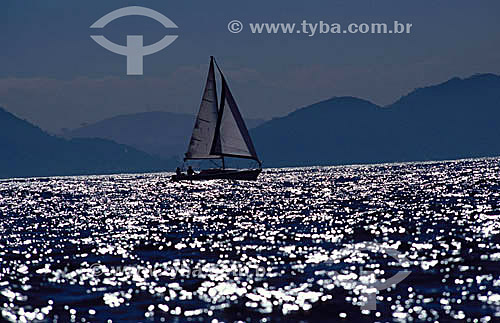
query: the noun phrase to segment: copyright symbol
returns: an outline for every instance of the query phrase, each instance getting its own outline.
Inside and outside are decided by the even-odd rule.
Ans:
[[[228,23],[228,30],[232,33],[238,33],[242,31],[243,27],[243,25],[241,21],[237,20],[233,20]]]
[[[98,277],[103,274],[103,271],[101,269],[101,265],[96,263],[97,264],[92,264],[90,267],[92,276],[94,277]]]

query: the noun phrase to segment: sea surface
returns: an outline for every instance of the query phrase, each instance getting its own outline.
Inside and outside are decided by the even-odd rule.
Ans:
[[[287,321],[347,322],[372,321],[436,321],[499,322],[500,315],[500,158],[456,161],[355,166],[265,169],[256,182],[219,181],[171,183],[169,173],[99,176],[63,177],[1,180],[0,187],[0,320],[19,321],[95,322],[184,321]]]

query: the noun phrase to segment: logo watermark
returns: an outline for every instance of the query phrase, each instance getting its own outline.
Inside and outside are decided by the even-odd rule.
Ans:
[[[351,23],[344,27],[339,23],[331,23],[323,21],[315,22],[309,22],[304,20],[299,23],[272,23],[268,22],[262,23],[248,23],[249,29],[252,34],[299,34],[306,35],[310,37],[321,34],[406,34],[410,34],[413,26],[413,23],[403,23],[395,20],[391,24],[378,22],[376,23]],[[240,33],[243,29],[243,23],[238,20],[231,20],[227,26],[228,30],[232,33]]]
[[[149,266],[134,265],[114,266],[109,267],[104,264],[96,263],[90,265],[87,270],[91,277],[97,278],[99,277],[120,276],[132,278],[141,276],[143,279],[154,278],[158,279],[161,275],[174,279],[181,278],[195,278],[220,280],[221,270],[217,264],[196,264],[183,260],[169,264]],[[377,296],[379,292],[395,286],[407,278],[412,272],[407,270],[399,270],[392,277],[386,278],[376,277],[380,270],[366,270],[362,268],[359,273],[342,274],[336,271],[328,271],[328,275],[335,286],[350,290],[356,290],[361,295],[355,303],[364,311],[372,311],[377,309]],[[339,250],[335,250],[336,254],[342,257],[365,252],[384,254],[391,257],[399,267],[407,266],[408,260],[405,256],[390,246],[374,242],[362,242],[346,246]],[[270,268],[256,264],[248,265],[235,264],[224,268],[223,275],[228,278],[243,277],[264,281],[270,275],[275,276],[275,272]],[[339,257],[335,263],[331,260],[315,262],[319,264],[339,264]]]
[[[95,263],[89,266],[91,276],[95,278],[102,276],[115,275],[126,276],[139,275],[143,277],[156,277],[160,274],[174,279],[177,278],[204,278],[213,274],[210,270],[210,267],[193,266],[187,263],[181,263],[180,265],[176,266],[139,267],[131,265],[106,267],[105,264]],[[242,267],[232,266],[224,273],[230,277],[258,277],[262,278],[266,276],[267,270],[265,267],[255,266],[251,268],[249,267]]]
[[[143,44],[143,35],[127,35],[127,42],[126,46],[117,44],[110,41],[102,35],[92,35],[91,38],[100,45],[106,49],[117,54],[127,56],[127,75],[143,75],[143,57],[157,52],[165,48],[177,39],[178,35],[169,35],[165,36],[159,41],[153,44],[145,46]],[[134,15],[145,16],[153,19],[159,22],[166,28],[178,28],[178,26],[168,18],[162,14],[154,10],[148,8],[136,6],[131,6],[115,10],[98,19],[90,28],[102,28],[112,21],[122,17]]]
[[[361,270],[359,276],[356,275],[356,279],[349,278],[340,280],[339,277],[345,276],[335,271],[331,274],[332,278],[337,285],[341,287],[349,286],[365,286],[365,287],[361,294],[363,295],[366,301],[361,306],[361,310],[376,310],[376,297],[379,291],[385,290],[400,283],[410,275],[412,271],[403,270],[399,271],[394,275],[387,279],[377,279],[374,271]],[[349,254],[361,252],[369,252],[386,254],[394,259],[401,266],[408,261],[402,254],[395,249],[375,242],[365,242],[355,245],[351,245],[340,250],[340,254]],[[362,275],[366,279],[361,279]],[[329,264],[331,261],[327,261]]]

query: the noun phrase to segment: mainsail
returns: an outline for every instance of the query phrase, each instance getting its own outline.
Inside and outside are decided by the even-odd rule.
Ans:
[[[214,59],[211,57],[210,65],[205,88],[200,107],[195,123],[191,139],[184,160],[191,159],[210,159],[221,158],[220,154],[215,154],[211,153],[211,148],[214,142],[214,138],[218,119],[218,110],[216,86],[214,67]]]
[[[241,115],[220,68],[217,65],[222,81],[221,106],[220,105],[215,135],[210,153],[216,155],[254,159],[260,163],[256,152],[247,128]]]

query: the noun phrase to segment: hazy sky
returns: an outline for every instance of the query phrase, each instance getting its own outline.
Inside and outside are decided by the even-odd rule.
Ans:
[[[156,110],[162,110],[195,114],[198,108],[210,55],[214,55],[222,67],[244,116],[249,117],[269,118],[286,114],[305,105],[334,96],[352,95],[383,105],[391,103],[415,88],[445,81],[454,76],[464,77],[485,72],[500,74],[500,1],[441,0],[423,1],[380,0],[276,1],[179,1],[161,0],[133,1],[1,0],[0,8],[0,104],[15,114],[51,131],[66,127],[70,128],[119,114]],[[392,25],[394,20],[413,24],[411,34],[394,35],[352,34],[323,34],[312,37],[302,34],[252,34],[247,23],[274,22],[301,23],[304,19],[312,23],[322,21],[341,24],[383,22]],[[178,39],[166,49],[144,58],[144,76],[126,76],[126,57],[107,51],[92,40],[89,35],[101,33],[115,43],[126,45],[126,35],[144,35],[145,44],[154,43],[167,34],[179,35]],[[101,30],[93,30],[88,27],[109,11],[131,5],[140,5],[159,11],[178,25],[179,29],[166,29],[159,23],[147,17],[124,17],[116,20]],[[239,34],[229,33],[227,23],[234,19],[242,20],[245,29]]]

